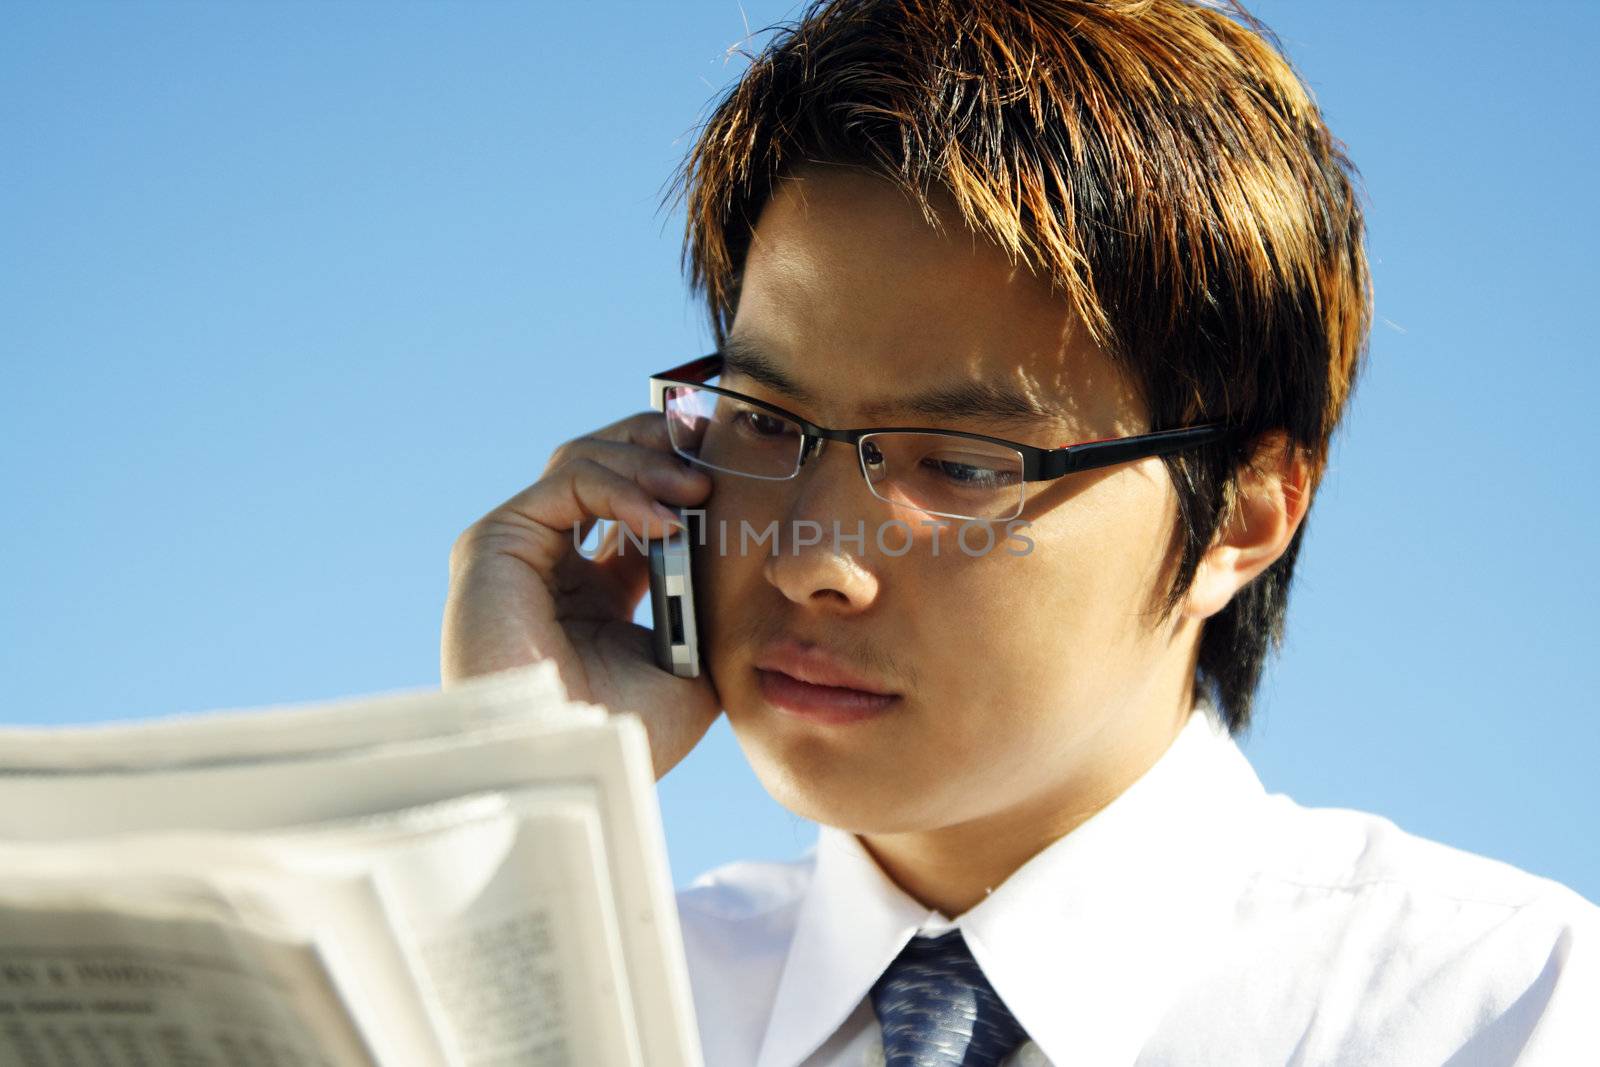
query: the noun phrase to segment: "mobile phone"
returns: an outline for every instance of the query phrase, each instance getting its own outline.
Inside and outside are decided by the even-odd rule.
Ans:
[[[684,524],[668,537],[649,540],[649,571],[656,661],[661,668],[681,677],[692,678],[700,675],[700,654],[691,561],[693,538],[698,536],[697,516],[676,508]]]

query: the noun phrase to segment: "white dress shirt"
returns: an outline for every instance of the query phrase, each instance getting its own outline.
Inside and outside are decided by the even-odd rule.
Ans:
[[[1299,1064],[1600,1065],[1600,909],[1556,882],[1407,833],[1383,817],[1347,809],[1302,807],[1283,794],[1268,794],[1209,703],[1201,702],[1167,753],[1117,799],[1032,859],[955,922],[916,903],[888,879],[853,834],[823,826],[814,850],[790,863],[735,863],[707,873],[677,895],[707,1067],[837,1067],[882,1064],[881,1034],[867,992],[911,936],[958,927],[987,978],[1032,1039],[1005,1061],[1008,1067],[1042,1064],[1079,1067]]]

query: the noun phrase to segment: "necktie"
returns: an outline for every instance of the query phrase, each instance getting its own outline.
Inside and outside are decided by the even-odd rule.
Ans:
[[[1028,1038],[988,982],[967,947],[959,928],[936,937],[915,936],[870,990],[872,1002],[883,1031],[885,1059],[888,1067],[994,1067]]]

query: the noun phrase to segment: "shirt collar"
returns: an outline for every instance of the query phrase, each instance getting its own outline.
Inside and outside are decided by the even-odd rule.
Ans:
[[[1246,868],[1247,821],[1265,789],[1210,703],[1202,698],[1170,747],[1136,782],[1100,811],[1035,856],[977,905],[952,922],[911,899],[886,876],[852,832],[820,827],[815,872],[800,909],[757,1067],[793,1067],[815,1050],[848,1018],[912,935],[959,927],[988,980],[1046,1056],[1056,1063],[1130,1064],[1176,991],[1222,935]]]

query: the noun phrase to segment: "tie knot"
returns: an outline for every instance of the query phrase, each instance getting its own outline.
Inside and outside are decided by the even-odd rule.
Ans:
[[[1026,1040],[1026,1034],[989,984],[957,928],[937,937],[915,936],[871,988],[871,999],[884,1033],[885,1059],[888,1067],[993,1067]]]

